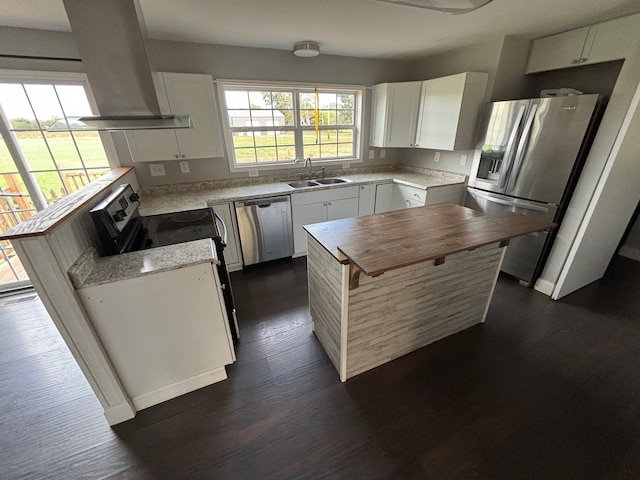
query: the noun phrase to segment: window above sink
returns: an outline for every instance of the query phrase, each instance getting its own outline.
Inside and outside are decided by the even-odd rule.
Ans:
[[[225,125],[225,138],[231,171],[244,171],[258,168],[262,170],[302,166],[302,161],[307,158],[323,164],[330,163],[362,162],[362,101],[365,90],[364,86],[322,85],[271,83],[259,83],[219,80],[218,85],[223,121]]]

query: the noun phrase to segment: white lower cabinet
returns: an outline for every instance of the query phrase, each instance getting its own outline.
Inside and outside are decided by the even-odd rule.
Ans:
[[[392,197],[392,205],[394,206],[394,210],[400,209],[417,207],[425,205],[427,195],[427,191],[419,188],[401,184],[394,184],[394,187]]]
[[[306,233],[302,226],[337,219],[356,217],[358,213],[359,188],[354,186],[329,190],[295,193],[291,195],[292,215],[294,239],[294,257],[306,255],[307,251],[306,238]]]
[[[77,293],[105,350],[136,410],[151,406],[226,378],[225,366],[236,360],[216,267],[211,262],[192,265],[79,289]]]
[[[445,186],[430,187],[427,192],[425,205],[431,205],[439,203],[452,203],[460,205],[463,205],[466,192],[466,185],[461,183],[462,184],[444,185]]]
[[[230,203],[225,203],[223,204],[215,205],[211,207],[214,212],[219,216],[220,216],[226,227],[227,238],[226,240],[227,246],[224,250],[224,256],[228,271],[234,271],[242,269],[243,265],[238,238],[239,238],[234,206]],[[224,232],[219,232],[224,236]]]
[[[376,190],[375,203],[374,214],[382,213],[394,210],[392,199],[394,188],[394,183],[387,183],[385,184],[380,184],[376,185]]]
[[[383,213],[389,211],[447,202],[462,205],[464,200],[465,190],[465,184],[458,184],[428,187],[428,189],[424,189],[397,183],[389,183],[376,185],[375,208],[375,213]]]
[[[375,184],[367,184],[365,185],[359,185],[359,192],[358,216],[362,216],[372,214],[375,212],[376,186]]]

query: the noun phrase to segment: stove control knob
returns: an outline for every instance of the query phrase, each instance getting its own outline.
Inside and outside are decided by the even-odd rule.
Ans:
[[[125,211],[126,210],[119,210],[114,214],[113,215],[113,219],[117,222],[119,222],[123,220],[127,215]]]
[[[139,194],[134,192],[129,196],[129,200],[132,202],[135,202],[139,200]]]

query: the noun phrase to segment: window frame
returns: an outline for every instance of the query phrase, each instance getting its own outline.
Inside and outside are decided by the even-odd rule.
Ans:
[[[313,159],[314,164],[328,165],[333,164],[348,165],[354,163],[362,163],[364,159],[364,146],[363,139],[365,114],[364,110],[366,91],[366,86],[362,85],[328,84],[316,84],[297,82],[272,82],[248,81],[228,79],[216,79],[216,84],[219,101],[219,106],[224,128],[224,139],[230,171],[235,172],[242,172],[262,170],[290,169],[304,166],[304,157],[303,132],[313,130],[314,126],[306,126],[300,125],[299,118],[300,111],[299,100],[299,94],[314,92],[316,87],[319,93],[351,93],[355,95],[354,102],[354,125],[319,125],[319,130],[341,130],[352,129],[354,133],[353,146],[354,155],[350,157],[326,158],[319,158]],[[230,124],[225,92],[229,90],[284,91],[293,93],[292,106],[294,120],[293,125],[244,127],[232,127]],[[296,158],[290,161],[282,161],[245,164],[236,162],[233,133],[241,131],[294,131]]]

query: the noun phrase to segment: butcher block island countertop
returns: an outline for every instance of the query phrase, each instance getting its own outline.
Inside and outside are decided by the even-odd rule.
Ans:
[[[508,212],[485,214],[457,205],[446,203],[304,226],[308,234],[308,264],[310,308],[315,333],[340,375],[342,381],[485,320],[505,250],[511,238],[553,228],[556,224]]]

